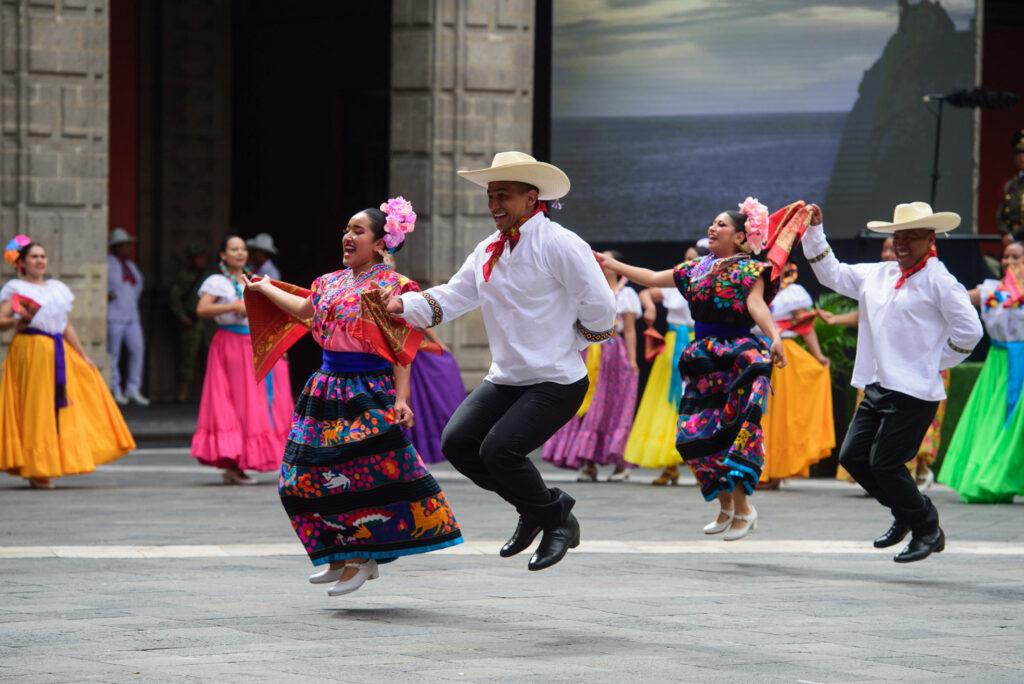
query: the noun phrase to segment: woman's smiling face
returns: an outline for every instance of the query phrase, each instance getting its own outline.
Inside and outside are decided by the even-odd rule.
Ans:
[[[357,269],[368,263],[379,261],[380,257],[378,251],[385,248],[384,240],[375,237],[370,218],[363,212],[359,212],[351,217],[345,229],[342,243],[343,253],[343,264],[349,268]]]

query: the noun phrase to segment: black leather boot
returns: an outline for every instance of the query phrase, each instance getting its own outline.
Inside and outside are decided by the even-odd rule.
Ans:
[[[944,533],[941,528],[937,528],[935,532],[929,535],[921,536],[914,535],[906,548],[894,557],[894,561],[898,563],[906,563],[913,562],[925,559],[934,552],[937,553],[944,550],[945,542],[945,538]]]
[[[512,535],[499,551],[500,557],[510,557],[516,555],[530,546],[538,534],[543,530],[539,523],[520,515],[516,528]]]
[[[895,519],[889,529],[884,535],[873,542],[874,548],[885,548],[893,546],[901,542],[911,530],[909,525],[901,521]]]
[[[564,522],[555,527],[545,530],[537,550],[531,558],[528,564],[528,569],[532,571],[542,570],[555,564],[563,558],[569,549],[577,547],[580,541],[580,526],[574,515],[570,513]]]

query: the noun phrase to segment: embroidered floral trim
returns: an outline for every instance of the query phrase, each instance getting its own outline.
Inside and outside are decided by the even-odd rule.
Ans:
[[[441,323],[443,318],[443,311],[436,299],[424,291],[422,295],[432,310],[432,320],[428,327],[434,327]]]
[[[808,259],[808,263],[813,264],[817,263],[823,260],[832,253],[831,247],[827,247],[825,251],[817,256],[812,258]]]
[[[960,347],[956,345],[952,342],[951,338],[947,338],[947,346],[956,352],[963,354],[971,354],[973,350]]]
[[[575,324],[576,329],[587,341],[594,343],[602,342],[611,338],[614,333],[614,327],[604,331],[592,331],[581,324],[578,319]]]

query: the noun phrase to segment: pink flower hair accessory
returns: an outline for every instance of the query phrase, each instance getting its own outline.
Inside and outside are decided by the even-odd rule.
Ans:
[[[769,216],[767,207],[754,198],[748,196],[739,207],[739,211],[747,217],[745,228],[746,240],[754,254],[760,254],[768,241],[769,221]]]
[[[5,261],[14,266],[21,272],[21,268],[17,262],[21,249],[30,244],[32,239],[25,235],[16,235],[6,246],[4,256]]]
[[[388,200],[380,205],[380,209],[387,217],[384,229],[385,233],[384,240],[389,251],[393,253],[398,246],[405,240],[406,233],[413,232],[417,216],[410,202],[401,196]]]

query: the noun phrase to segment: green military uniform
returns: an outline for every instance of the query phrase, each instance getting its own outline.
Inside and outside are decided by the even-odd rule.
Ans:
[[[1024,239],[1024,171],[1019,171],[1017,175],[1006,182],[1003,188],[1003,198],[1000,204],[997,215],[997,225],[1001,235],[1010,235],[1017,241]],[[1012,134],[1011,141],[1017,154],[1024,152],[1024,128]]]
[[[186,265],[177,272],[169,288],[170,308],[172,313],[179,325],[179,357],[178,376],[179,382],[177,397],[179,401],[186,401],[194,376],[198,358],[208,347],[216,330],[215,322],[211,319],[197,318],[196,309],[199,299],[198,290],[202,282],[214,272],[208,269],[196,270]],[[190,261],[204,250],[200,247],[191,244],[185,252]]]
[[[1024,203],[1024,174],[1019,174],[1005,183],[1003,190],[1003,198],[1000,204],[997,216],[998,229],[1002,235],[1011,234],[1015,240],[1024,240],[1024,221],[1022,221],[1022,203]]]

